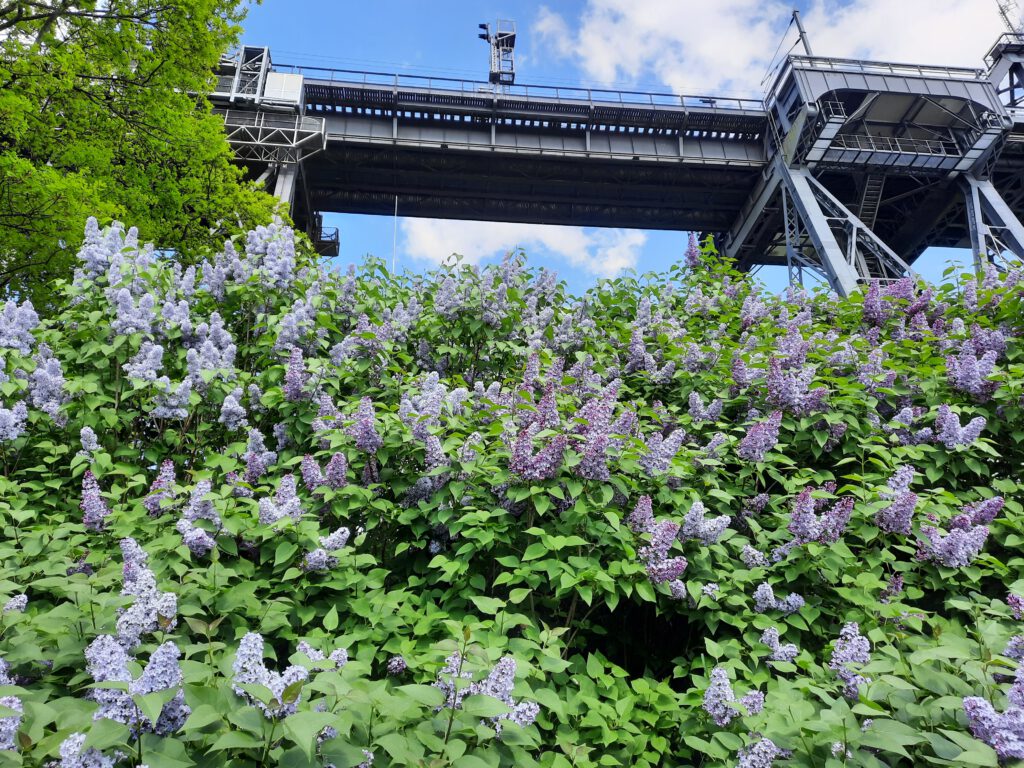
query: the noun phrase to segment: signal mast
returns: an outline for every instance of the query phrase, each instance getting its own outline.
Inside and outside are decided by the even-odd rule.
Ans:
[[[490,60],[489,83],[505,88],[514,84],[515,77],[514,60],[514,49],[516,41],[516,26],[513,20],[497,20],[492,27],[489,23],[482,23],[477,26],[483,31],[478,34],[479,38],[490,44]]]

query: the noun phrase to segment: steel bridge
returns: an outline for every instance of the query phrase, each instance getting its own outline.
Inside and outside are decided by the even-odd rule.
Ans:
[[[238,158],[288,205],[297,225],[307,230],[325,253],[337,253],[337,237],[322,234],[322,213],[337,212],[709,232],[744,270],[763,264],[787,265],[794,281],[811,269],[844,295],[868,279],[897,279],[928,246],[970,247],[977,263],[1024,252],[1024,35],[1004,35],[988,53],[985,68],[971,69],[788,55],[763,100],[517,85],[272,64],[268,48],[247,47],[222,62],[211,99]]]

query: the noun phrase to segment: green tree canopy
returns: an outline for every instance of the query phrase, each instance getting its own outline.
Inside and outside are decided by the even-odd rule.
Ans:
[[[218,57],[235,43],[245,8],[235,0],[112,0],[108,2],[18,1],[0,6],[0,290],[46,303],[53,278],[68,276],[85,217],[131,220],[158,247],[174,247],[184,254],[269,217],[274,199],[243,181],[241,170],[233,165],[220,119],[210,113],[206,97]]]

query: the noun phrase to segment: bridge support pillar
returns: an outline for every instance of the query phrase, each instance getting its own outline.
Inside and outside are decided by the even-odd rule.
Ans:
[[[837,293],[845,296],[857,289],[859,283],[873,279],[895,279],[911,272],[909,266],[901,259],[804,167],[791,168],[780,158],[776,158],[773,171],[781,177],[787,261],[791,281],[806,267],[823,276]]]
[[[1017,258],[1024,259],[1024,227],[989,179],[981,180],[969,174],[962,177],[966,204],[971,246],[976,270],[980,272],[985,262],[1000,258],[1005,251],[1011,251]]]
[[[277,176],[273,194],[291,211],[296,185],[298,169],[298,164],[293,162],[283,162],[278,164]]]

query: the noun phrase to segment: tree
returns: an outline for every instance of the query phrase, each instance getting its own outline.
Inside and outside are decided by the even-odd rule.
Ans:
[[[72,259],[86,216],[132,221],[159,248],[175,247],[184,260],[196,249],[268,219],[276,205],[274,199],[243,180],[242,171],[234,165],[220,119],[211,113],[205,95],[210,90],[213,69],[220,55],[236,42],[245,9],[237,0],[112,0],[108,2],[18,1],[0,7],[0,292],[30,298],[39,304],[48,301],[53,280],[70,276]]]

